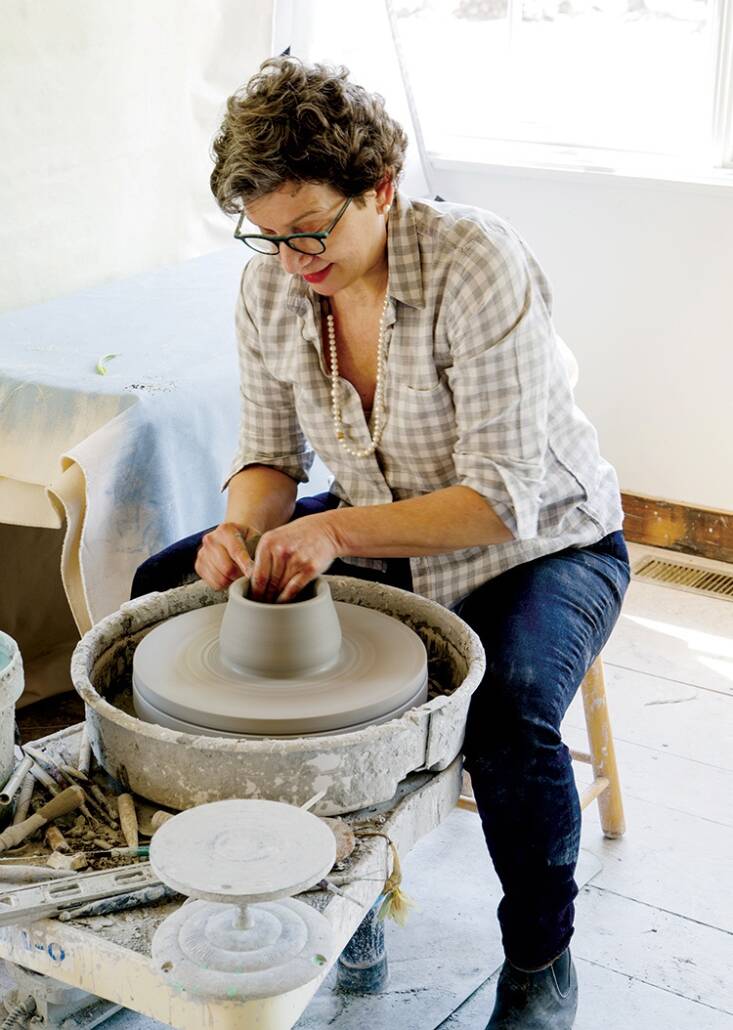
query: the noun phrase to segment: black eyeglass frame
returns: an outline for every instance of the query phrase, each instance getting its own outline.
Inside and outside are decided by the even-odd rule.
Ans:
[[[315,255],[325,252],[327,239],[343,215],[354,198],[350,196],[341,207],[333,220],[326,229],[312,233],[299,233],[277,236],[272,236],[264,234],[240,234],[240,228],[246,216],[243,209],[233,236],[244,243],[252,249],[267,256],[278,256],[280,243],[283,243],[298,254]],[[311,239],[320,243],[321,251],[304,251],[293,245],[290,241],[299,239]],[[276,245],[277,250],[270,252],[262,251],[250,244],[248,240],[262,240]]]

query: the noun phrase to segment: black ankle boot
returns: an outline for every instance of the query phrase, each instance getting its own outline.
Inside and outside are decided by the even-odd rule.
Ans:
[[[517,969],[507,960],[502,968],[498,982],[494,1010],[485,1030],[571,1030],[575,1019],[578,993],[576,971],[568,948],[548,968],[535,972],[527,972]]]

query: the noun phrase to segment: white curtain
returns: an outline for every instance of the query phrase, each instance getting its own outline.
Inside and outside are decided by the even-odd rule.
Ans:
[[[209,150],[228,95],[247,80],[270,53],[274,0],[71,0],[3,0],[0,39],[0,251],[3,256],[0,283],[0,310],[32,304],[55,296],[218,249],[231,241],[232,226],[216,207],[207,185],[211,167]]]

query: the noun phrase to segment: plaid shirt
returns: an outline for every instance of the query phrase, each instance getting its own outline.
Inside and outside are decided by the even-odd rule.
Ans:
[[[565,548],[590,544],[621,527],[623,518],[615,470],[600,455],[595,430],[577,407],[551,320],[551,289],[531,252],[510,225],[494,214],[465,206],[411,201],[401,194],[395,197],[388,224],[389,299],[386,311],[385,428],[377,455],[351,458],[337,443],[331,416],[330,381],[323,355],[319,300],[300,277],[286,275],[277,259],[257,255],[245,266],[236,314],[241,376],[242,409],[240,443],[231,474],[255,463],[276,467],[300,482],[307,480],[314,449],[335,477],[331,489],[347,505],[368,506],[421,495],[453,485],[466,485],[484,497],[515,536],[514,541],[410,559],[414,590],[449,607],[482,583],[516,565]],[[341,379],[343,423],[354,448],[363,448],[370,443],[369,428],[356,389]],[[383,566],[379,559],[346,558],[354,564]]]

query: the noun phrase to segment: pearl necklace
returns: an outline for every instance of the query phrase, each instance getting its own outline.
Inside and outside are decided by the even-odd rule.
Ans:
[[[333,316],[329,309],[326,317],[330,360],[331,396],[331,412],[335,433],[341,447],[352,457],[366,457],[375,452],[379,445],[384,428],[384,375],[383,370],[384,354],[384,322],[389,296],[389,282],[388,282],[381,314],[377,351],[376,380],[373,407],[373,431],[370,445],[363,449],[352,448],[347,442],[342,418],[336,337]]]

